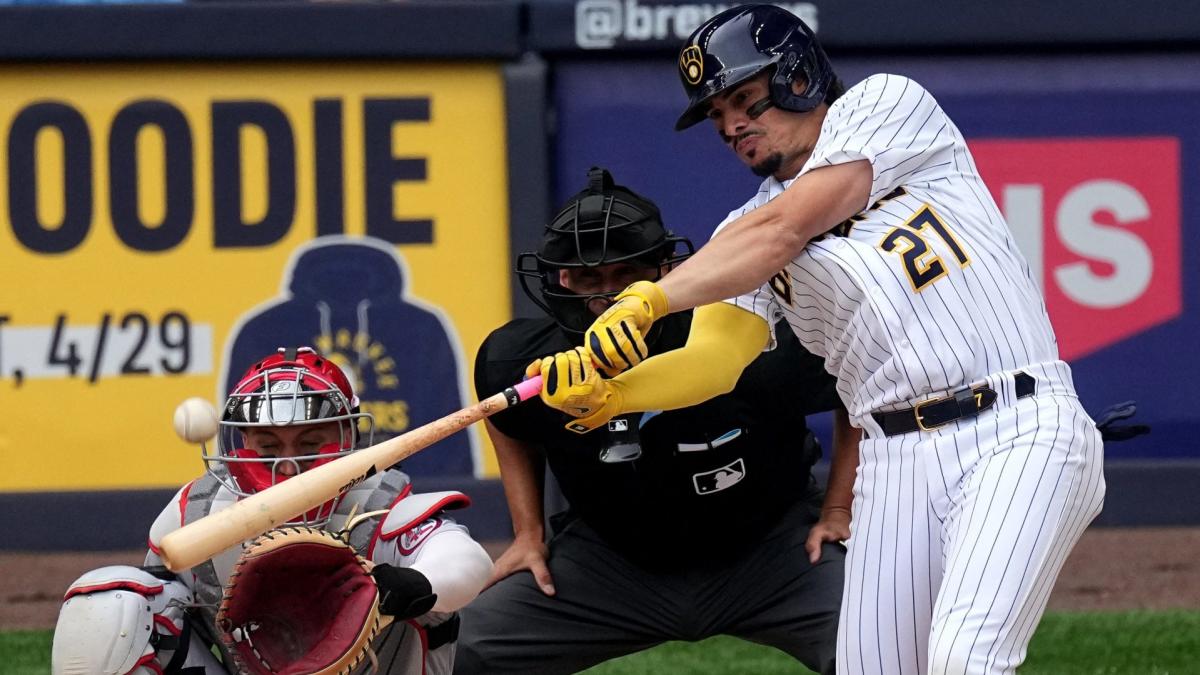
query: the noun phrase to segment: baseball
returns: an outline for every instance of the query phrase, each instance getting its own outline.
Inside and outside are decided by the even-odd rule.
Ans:
[[[210,439],[215,436],[218,430],[218,421],[215,409],[208,400],[198,397],[192,397],[181,402],[174,412],[173,422],[175,431],[180,438],[188,442],[202,442]]]

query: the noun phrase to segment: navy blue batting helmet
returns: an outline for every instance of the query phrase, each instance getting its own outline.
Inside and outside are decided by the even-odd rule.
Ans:
[[[830,88],[837,80],[830,63],[811,29],[800,19],[788,11],[774,5],[758,4],[735,7],[715,15],[695,30],[680,51],[679,62],[680,77],[690,102],[675,126],[676,131],[685,129],[703,120],[712,97],[774,67],[769,89],[770,101],[779,108],[796,112],[809,112],[825,99]],[[802,77],[807,85],[803,93],[795,94],[791,83]]]

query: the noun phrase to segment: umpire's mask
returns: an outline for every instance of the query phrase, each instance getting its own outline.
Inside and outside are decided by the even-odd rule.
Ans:
[[[583,296],[560,284],[559,270],[577,268],[597,268],[617,263],[629,263],[657,270],[681,262],[695,251],[688,238],[675,236],[664,227],[658,207],[654,203],[623,186],[614,184],[612,176],[606,169],[594,167],[588,171],[588,186],[569,200],[548,225],[538,251],[518,255],[516,272],[526,295],[556,320],[565,331],[579,337],[597,317],[587,306],[598,297],[610,301],[621,290]],[[531,288],[532,279],[538,279],[538,293]]]

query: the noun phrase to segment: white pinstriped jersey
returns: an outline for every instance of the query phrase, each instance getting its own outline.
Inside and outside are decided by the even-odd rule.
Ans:
[[[982,181],[963,137],[930,94],[917,83],[899,75],[877,74],[851,88],[829,108],[813,153],[798,175],[822,167],[863,159],[872,163],[873,179],[868,209],[829,234],[816,239],[778,275],[758,290],[727,301],[765,317],[772,326],[779,316],[786,317],[806,349],[826,359],[826,368],[837,377],[840,394],[852,417],[925,399],[932,393],[979,381],[989,374],[1058,360],[1058,351],[1043,300],[999,210]],[[767,178],[754,198],[730,215],[717,229],[778,195],[791,183]]]

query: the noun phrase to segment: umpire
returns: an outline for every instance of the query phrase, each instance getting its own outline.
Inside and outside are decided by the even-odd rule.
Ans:
[[[822,362],[802,349],[791,330],[779,330],[777,348],[759,356],[730,393],[689,408],[616,417],[604,428],[581,436],[564,428],[571,418],[535,400],[492,417],[486,426],[496,449],[516,538],[497,562],[491,586],[463,611],[455,673],[569,673],[671,640],[698,641],[721,633],[776,647],[819,673],[833,673],[837,622],[843,583],[844,549],[813,530],[822,514],[823,493],[810,474],[821,452],[803,416],[842,407]],[[586,188],[570,199],[548,227],[538,253],[522,254],[516,267],[526,293],[550,315],[540,319],[517,319],[489,334],[476,359],[475,384],[482,397],[520,380],[530,362],[580,344],[583,331],[619,290],[636,280],[655,279],[691,252],[691,243],[666,232],[656,205],[613,181],[606,169],[591,169]],[[647,340],[651,354],[683,346],[692,318],[690,312],[663,317]],[[570,506],[551,517],[552,537],[544,537],[543,468],[547,462]],[[837,499],[849,505],[849,481],[839,483]],[[805,550],[812,531],[812,556]],[[845,445],[839,428],[835,444]]]

